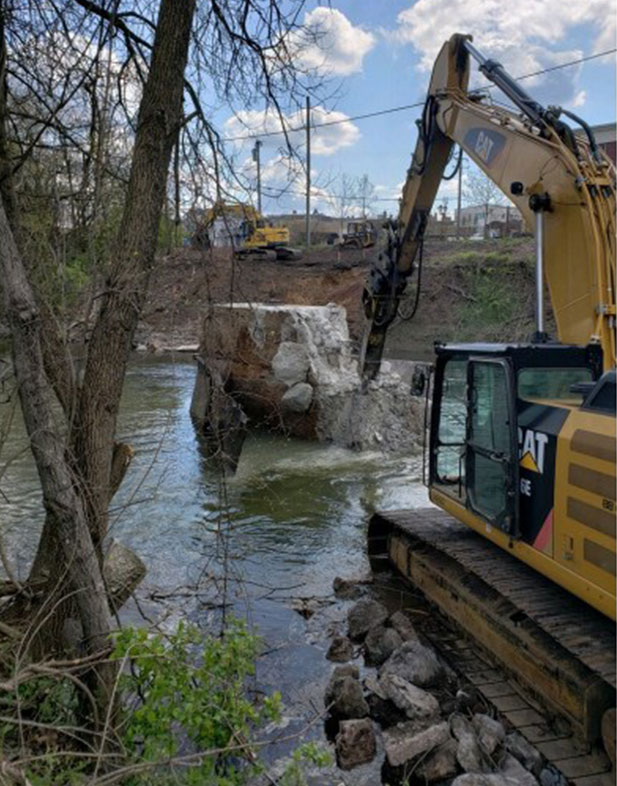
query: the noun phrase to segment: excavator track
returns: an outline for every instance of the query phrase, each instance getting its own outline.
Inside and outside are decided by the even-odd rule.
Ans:
[[[368,533],[369,556],[375,570],[386,560],[416,586],[500,665],[504,672],[524,687],[549,713],[567,720],[577,737],[590,745],[600,739],[602,719],[605,712],[615,706],[615,623],[437,508],[426,509],[377,512],[370,519]]]

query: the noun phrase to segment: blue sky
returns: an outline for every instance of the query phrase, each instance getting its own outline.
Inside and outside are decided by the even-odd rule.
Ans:
[[[454,32],[471,33],[479,50],[503,63],[514,77],[615,48],[616,0],[585,0],[567,3],[562,0],[517,0],[516,4],[497,0],[392,0],[333,0],[331,5],[307,2],[305,21],[320,32],[319,46],[297,41],[297,59],[307,67],[323,70],[338,88],[336,100],[316,106],[314,121],[343,118],[424,100],[431,65],[442,43]],[[334,214],[341,208],[334,195],[340,191],[340,176],[358,177],[367,174],[382,199],[398,197],[416,140],[415,120],[420,110],[409,110],[314,131],[311,173],[316,186],[314,206]],[[615,54],[522,82],[528,91],[544,104],[559,104],[581,115],[590,125],[615,121]],[[277,137],[263,139],[262,158],[265,188],[275,188],[285,176]],[[293,208],[303,211],[304,197],[288,195],[281,200],[264,199],[264,212],[279,212]],[[242,115],[243,123],[257,130],[279,128],[275,117],[265,119],[257,106],[250,115]],[[228,135],[246,133],[246,126],[229,116],[222,131]],[[252,165],[248,159],[252,142],[237,149],[250,179]],[[303,189],[303,176],[298,166],[292,167],[298,179],[290,189],[296,193]],[[396,202],[383,202],[378,207],[396,213]],[[301,117],[290,113],[289,126],[298,125]],[[452,186],[442,193],[453,198]]]

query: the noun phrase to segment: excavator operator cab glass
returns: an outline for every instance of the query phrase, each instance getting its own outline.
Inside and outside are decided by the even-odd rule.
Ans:
[[[529,401],[546,399],[559,400],[565,404],[580,405],[583,400],[582,388],[577,393],[576,386],[582,383],[588,383],[592,381],[592,374],[590,368],[563,368],[538,367],[521,369],[518,373],[517,386],[517,393],[519,398]]]
[[[516,447],[513,437],[513,426],[515,415],[511,392],[511,368],[504,359],[470,359],[467,372],[468,390],[467,407],[468,411],[466,450],[467,491],[469,507],[484,518],[505,531],[510,531],[513,520],[509,494],[512,484],[512,465],[516,458]]]
[[[478,344],[438,344],[432,390],[433,400],[430,430],[429,487],[462,507],[477,518],[515,538],[533,542],[552,507],[553,479],[557,433],[573,408],[585,410],[593,394],[588,393],[583,404],[584,393],[576,390],[599,378],[602,366],[602,353],[599,346],[577,347],[559,344]],[[615,378],[606,373],[593,389],[600,390],[604,379],[614,392]]]
[[[464,474],[464,461],[467,411],[467,398],[466,391],[467,381],[466,360],[451,359],[447,362],[443,371],[437,441],[434,451],[436,462],[436,483],[448,489],[448,493],[453,494],[462,499],[465,491]]]

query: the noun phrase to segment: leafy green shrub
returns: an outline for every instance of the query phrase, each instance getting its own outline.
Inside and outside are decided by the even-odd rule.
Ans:
[[[117,689],[121,708],[113,728],[114,764],[126,773],[121,782],[127,786],[240,786],[264,770],[253,741],[260,727],[281,717],[281,698],[279,692],[258,701],[251,699],[248,681],[253,675],[261,641],[240,622],[233,619],[222,637],[205,636],[196,626],[181,623],[171,636],[152,635],[144,628],[125,628],[116,634],[112,657],[123,666]],[[33,735],[25,744],[33,758],[23,774],[33,786],[80,786],[91,781],[99,738],[95,738],[93,750],[78,730],[79,699],[74,681],[59,676],[34,678],[19,686],[21,714],[32,722]],[[296,747],[280,782],[282,786],[306,786],[305,769],[310,766],[324,766],[330,763],[330,754],[313,741]],[[17,722],[0,724],[0,755],[10,761],[25,740],[17,738]],[[45,744],[41,747],[38,730],[44,727]],[[85,755],[80,738],[92,752]],[[73,756],[71,743],[78,743]],[[175,756],[186,760],[173,762]]]
[[[126,715],[122,736],[130,755],[137,761],[163,761],[178,754],[181,749],[199,751],[230,749],[225,752],[206,757],[195,767],[187,768],[182,782],[188,784],[212,784],[230,786],[243,783],[250,771],[254,775],[257,765],[252,760],[249,741],[255,728],[264,722],[278,719],[281,707],[279,692],[264,699],[259,706],[247,697],[247,678],[254,674],[254,664],[259,648],[259,639],[248,632],[242,623],[233,621],[222,638],[204,637],[197,627],[181,623],[174,635],[166,639],[160,635],[152,636],[144,629],[125,629],[117,635],[114,658],[131,661],[131,671],[123,675],[120,686],[127,705],[132,706]]]

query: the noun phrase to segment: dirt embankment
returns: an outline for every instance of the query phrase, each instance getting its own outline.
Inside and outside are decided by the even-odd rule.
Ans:
[[[266,260],[233,260],[226,251],[206,252],[186,247],[163,258],[154,275],[137,339],[139,343],[166,346],[199,343],[202,319],[210,303],[243,302],[285,303],[307,305],[325,305],[332,302],[346,307],[352,337],[359,342],[363,329],[361,294],[373,251],[314,249],[300,260],[281,262]],[[399,319],[389,330],[386,355],[420,358],[429,357],[435,340],[525,340],[533,330],[533,241],[526,239],[450,243],[439,241],[427,242],[425,246],[421,290],[417,312],[412,320]],[[414,276],[400,312],[408,313],[414,300],[417,280]]]

